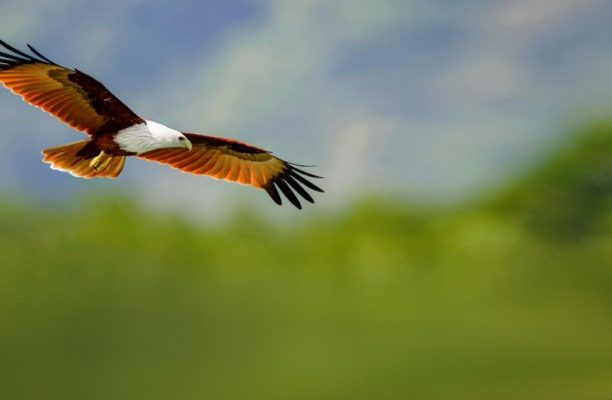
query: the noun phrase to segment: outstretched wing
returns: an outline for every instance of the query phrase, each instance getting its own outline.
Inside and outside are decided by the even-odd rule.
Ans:
[[[176,148],[159,149],[138,155],[143,159],[169,165],[184,172],[199,175],[206,175],[214,178],[252,186],[256,188],[265,190],[277,204],[282,205],[282,200],[278,190],[283,193],[292,204],[301,209],[301,205],[296,193],[309,202],[314,203],[313,199],[304,187],[320,192],[324,191],[306,179],[319,177],[299,169],[294,165],[273,156],[267,151],[244,143],[229,139],[187,133],[185,135],[192,143],[194,149]]]
[[[77,70],[73,70],[57,65],[28,45],[33,54],[29,55],[11,46],[0,40],[0,44],[7,52],[0,51],[0,83],[32,105],[42,109],[75,129],[94,135],[98,132],[105,131],[117,131],[142,122],[140,118],[118,99],[99,82],[93,78]]]

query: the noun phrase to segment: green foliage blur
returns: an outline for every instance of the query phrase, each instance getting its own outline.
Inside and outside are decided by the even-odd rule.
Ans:
[[[407,206],[382,199],[363,201],[340,214],[308,215],[300,226],[278,226],[242,210],[228,224],[208,226],[142,209],[137,203],[122,198],[89,200],[72,209],[51,209],[5,201],[0,209],[0,399],[416,399],[612,399],[612,122],[599,122],[577,131],[534,167],[508,185],[469,204],[447,209]]]

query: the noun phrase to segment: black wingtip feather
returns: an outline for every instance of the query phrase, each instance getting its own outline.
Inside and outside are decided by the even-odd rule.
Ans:
[[[25,53],[21,51],[1,40],[0,41],[0,45],[13,52],[14,53],[26,58],[26,60],[28,60],[34,62],[39,61],[32,57],[32,56]]]
[[[289,165],[293,167],[311,168],[313,168],[317,166],[315,165],[304,165],[295,163],[287,162],[285,162]]]
[[[282,200],[279,193],[274,184],[271,180],[264,188],[274,202],[280,206],[282,205]]]
[[[310,173],[302,170],[298,168],[292,168],[292,170],[306,176],[317,179],[322,179],[323,177],[316,175]]]
[[[10,54],[4,52],[0,52],[0,56],[5,57],[3,58],[8,59],[19,62],[20,63],[29,62],[29,60],[23,58]]]
[[[302,208],[301,204],[296,196],[293,192],[289,187],[285,181],[286,177],[278,176],[280,177],[276,179],[274,183],[278,186],[287,199],[298,209],[302,209]]]
[[[322,193],[324,193],[324,191],[320,188],[300,175],[296,173],[294,173],[290,175],[300,183],[309,188],[312,190]]]
[[[19,65],[37,63],[47,64],[51,64],[56,65],[54,63],[32,47],[31,45],[27,45],[30,50],[39,58],[34,57],[10,45],[4,41],[0,39],[0,45],[11,53],[0,52],[0,63],[6,64],[10,67]]]
[[[43,60],[51,64],[53,64],[55,63],[43,55],[32,46],[29,44],[27,44],[27,46],[32,52]]]
[[[282,200],[279,191],[298,209],[302,209],[302,205],[297,195],[310,203],[315,204],[313,197],[304,189],[307,188],[321,193],[325,192],[303,176],[301,174],[315,178],[321,178],[297,169],[293,164],[285,162],[285,166],[284,170],[272,179],[268,183],[264,188],[270,196],[278,205],[282,205]]]
[[[307,201],[313,204],[314,204],[314,200],[305,189],[301,186],[293,179],[291,175],[286,175],[285,180],[293,189],[294,190]]]

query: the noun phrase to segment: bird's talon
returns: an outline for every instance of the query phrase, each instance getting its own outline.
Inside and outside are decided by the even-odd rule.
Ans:
[[[101,151],[99,155],[97,156],[90,162],[90,166],[97,172],[99,172],[105,169],[109,164],[112,158],[112,157],[108,156],[104,151]]]

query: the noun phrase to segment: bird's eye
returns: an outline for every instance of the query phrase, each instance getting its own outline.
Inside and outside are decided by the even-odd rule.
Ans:
[[[185,137],[179,137],[179,141],[184,141],[185,139]]]

